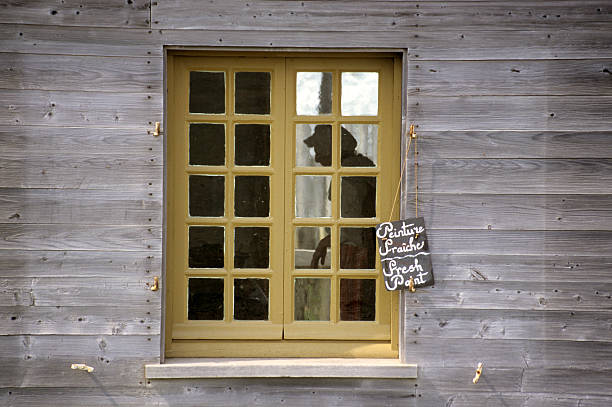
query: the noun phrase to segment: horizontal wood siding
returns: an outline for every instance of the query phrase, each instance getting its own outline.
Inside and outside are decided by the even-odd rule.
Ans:
[[[612,125],[612,5],[607,0],[479,1],[299,1],[95,0],[86,2],[35,0],[0,3],[0,286],[0,406],[138,406],[247,405],[599,407],[612,404]],[[425,217],[433,258],[436,285],[406,296],[404,330],[406,360],[419,365],[417,380],[293,379],[145,380],[143,364],[159,362],[162,325],[161,292],[148,289],[162,269],[164,138],[151,136],[155,121],[163,121],[163,46],[290,48],[407,48],[407,121],[417,126],[419,157],[419,214]],[[409,160],[401,206],[407,217],[414,213],[414,168]],[[478,362],[484,362],[484,372],[477,386],[471,380]],[[93,374],[70,369],[71,362],[94,366]]]

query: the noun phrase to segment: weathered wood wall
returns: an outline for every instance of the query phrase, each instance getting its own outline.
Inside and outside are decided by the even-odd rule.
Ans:
[[[236,405],[568,406],[607,406],[612,404],[612,27],[611,0],[471,1],[300,1],[92,0],[82,1],[0,1],[0,404],[9,406],[92,405]],[[161,274],[162,230],[163,140],[150,135],[154,121],[162,121],[163,45],[201,46],[409,48],[407,119],[419,126],[421,213],[429,226],[437,284],[407,297],[405,315],[406,359],[420,365],[417,381],[374,380],[215,380],[145,381],[143,365],[160,359],[161,293],[147,290],[153,276]],[[97,368],[94,375],[68,369],[72,362],[85,362]],[[470,382],[478,361],[486,363],[481,381],[475,386]],[[405,213],[412,214],[412,195],[405,196]]]

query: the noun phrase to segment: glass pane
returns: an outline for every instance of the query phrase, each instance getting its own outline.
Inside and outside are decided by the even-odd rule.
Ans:
[[[295,278],[295,296],[294,319],[300,321],[330,321],[330,306],[331,280],[328,278]]]
[[[192,71],[190,75],[189,111],[193,113],[199,113],[218,114],[225,113],[225,72],[204,72]]]
[[[341,129],[342,133],[342,152],[341,165],[347,167],[371,167],[376,166],[377,158],[378,126],[373,124],[343,124]]]
[[[330,166],[332,154],[332,125],[300,124],[296,126],[296,166]]]
[[[235,77],[235,113],[242,114],[270,114],[270,84],[271,76],[270,72],[236,72]]]
[[[378,72],[343,72],[341,76],[342,85],[341,96],[341,107],[342,115],[347,116],[365,115],[366,116],[376,116],[378,112]]]
[[[295,236],[295,246],[294,253],[296,269],[318,268],[325,269],[329,269],[331,260],[331,243],[330,239],[331,229],[328,227],[296,227]]]
[[[375,228],[371,227],[362,228],[358,227],[343,227],[340,231],[340,267],[344,269],[375,269],[376,254]]]
[[[235,231],[234,268],[269,268],[269,229],[266,227],[236,227]]]
[[[332,72],[297,72],[296,85],[296,111],[298,115],[311,115],[330,114],[332,111]]]
[[[189,133],[189,165],[225,165],[225,128],[223,124],[215,124],[205,123],[203,124],[190,124]]]
[[[224,320],[224,280],[221,278],[189,278],[188,289],[188,320]]]
[[[235,126],[235,165],[268,166],[270,162],[270,125],[252,124],[239,124]]]
[[[188,264],[190,268],[224,268],[224,227],[192,226],[189,229],[189,255]]]
[[[235,216],[244,217],[267,217],[269,214],[269,201],[270,199],[269,176],[235,176]]]
[[[296,182],[295,186],[296,190],[295,199],[295,203],[296,217],[331,217],[331,204],[330,199],[331,191],[330,187],[331,181],[331,176],[309,176],[301,175],[296,177]]]
[[[269,288],[269,279],[246,278],[234,280],[234,320],[268,320]]]
[[[340,279],[340,319],[344,321],[375,321],[376,286],[376,279]]]
[[[225,176],[191,175],[189,175],[189,212],[190,216],[214,216],[218,217],[224,215],[224,202],[225,180]]]
[[[341,217],[348,218],[371,218],[376,216],[375,208],[376,206],[376,177],[372,176],[347,176],[341,178]]]

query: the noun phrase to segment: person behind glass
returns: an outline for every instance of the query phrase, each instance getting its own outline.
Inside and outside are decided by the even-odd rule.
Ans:
[[[341,218],[372,218],[376,216],[375,210],[376,198],[376,186],[374,177],[354,176],[342,177],[341,190]],[[340,268],[355,269],[374,268],[375,254],[375,240],[370,228],[342,228],[340,239]],[[315,155],[314,160],[324,166],[330,166],[332,161],[332,154],[331,150],[332,142],[331,125],[317,125],[313,134],[303,141],[307,146],[314,149]],[[341,127],[341,167],[372,167],[376,165],[369,158],[355,151],[358,142],[349,131]],[[327,251],[331,246],[331,239],[329,235],[319,241],[311,260],[311,268],[318,268],[319,264],[324,265]],[[331,200],[331,185],[328,194],[328,199]]]

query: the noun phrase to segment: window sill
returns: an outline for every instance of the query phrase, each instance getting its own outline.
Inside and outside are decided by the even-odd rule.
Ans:
[[[417,364],[405,364],[396,359],[352,359],[330,358],[286,358],[264,359],[242,358],[237,359],[227,358],[173,358],[167,359],[165,364],[153,364],[145,365],[145,375],[147,379],[226,378],[362,378],[401,379],[417,379]]]

